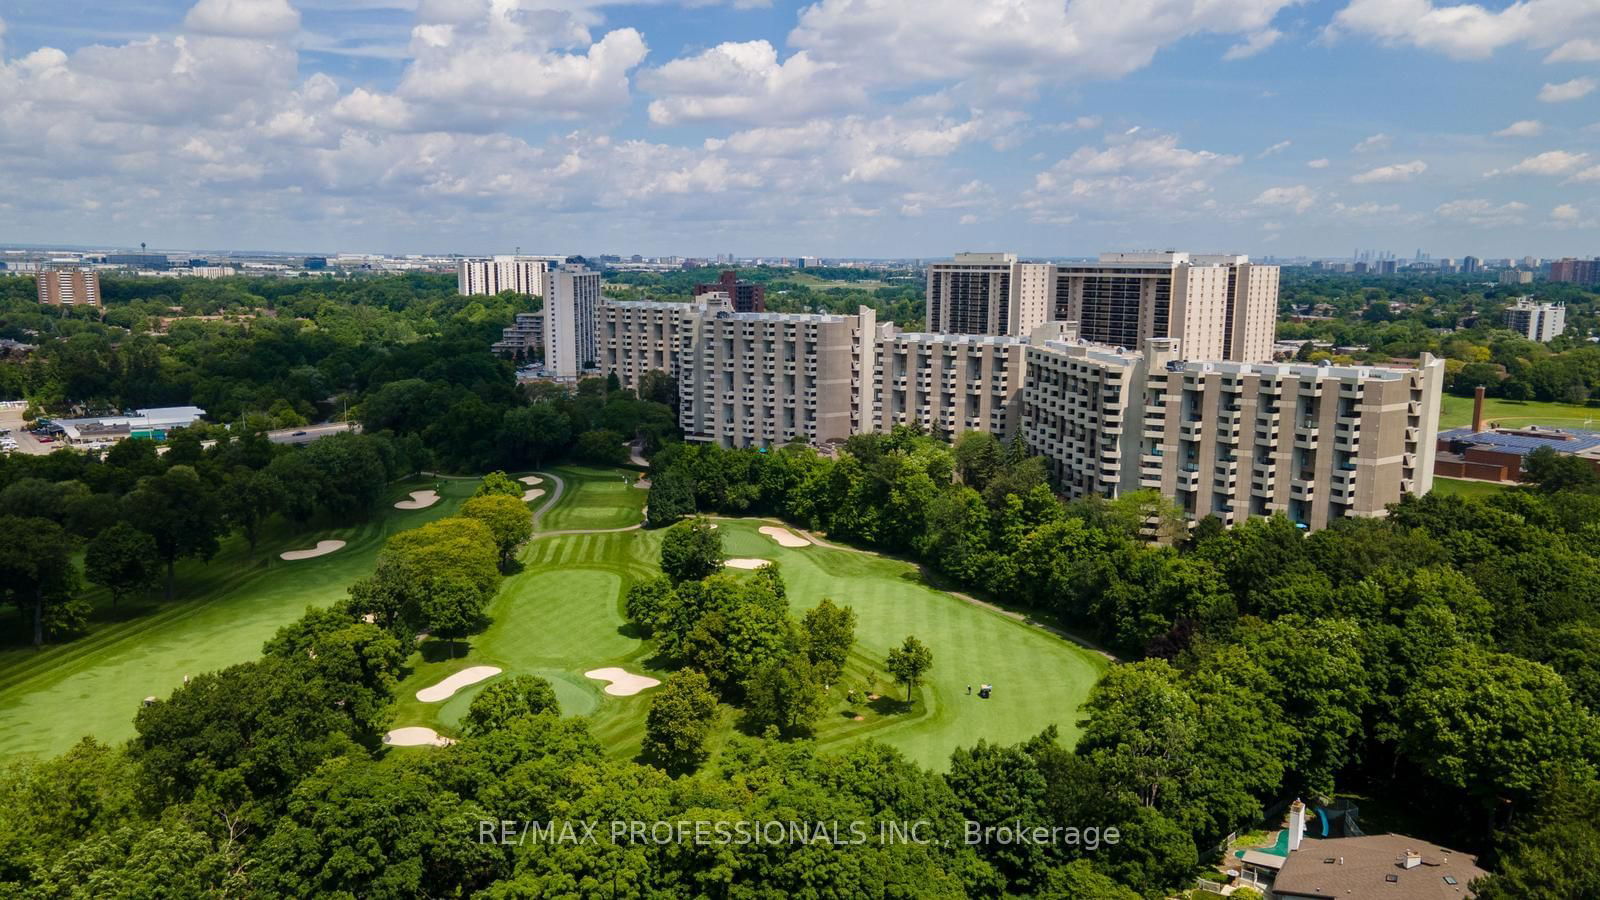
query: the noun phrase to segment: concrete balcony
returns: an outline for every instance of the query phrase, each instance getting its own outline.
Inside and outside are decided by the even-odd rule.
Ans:
[[[1290,489],[1291,499],[1309,501],[1315,498],[1316,484],[1315,479],[1296,478],[1291,480]]]
[[[1197,490],[1200,483],[1200,476],[1198,471],[1189,471],[1185,470],[1177,473],[1176,482],[1177,489],[1182,490]]]
[[[1203,436],[1205,428],[1205,421],[1185,421],[1180,424],[1179,429],[1179,435],[1181,439],[1188,440],[1199,440]]]

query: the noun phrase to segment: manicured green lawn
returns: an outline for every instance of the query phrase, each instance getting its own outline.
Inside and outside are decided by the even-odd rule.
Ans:
[[[1506,489],[1507,485],[1495,482],[1449,478],[1435,476],[1433,492],[1445,495],[1454,495],[1466,497],[1479,497],[1493,495]]]
[[[566,490],[554,506],[545,511],[536,529],[540,532],[571,530],[594,530],[620,528],[640,524],[643,520],[648,491],[634,486],[638,479],[636,472],[573,466],[559,466],[550,470],[566,484]],[[549,497],[542,497],[531,502],[537,510]],[[550,490],[554,487],[547,478],[539,487]]]
[[[718,520],[728,556],[766,558],[780,563],[796,617],[826,597],[855,608],[858,617],[857,644],[846,675],[855,681],[876,673],[882,699],[849,707],[841,689],[817,729],[817,741],[824,746],[871,736],[899,748],[921,764],[943,769],[952,750],[982,738],[1008,743],[1028,738],[1054,723],[1068,743],[1076,739],[1078,708],[1107,664],[1103,659],[1064,640],[926,586],[912,564],[863,553],[812,546],[786,550],[758,531],[762,520]],[[458,658],[419,663],[402,687],[394,726],[423,725],[450,733],[480,685],[439,704],[417,702],[415,692],[471,665],[495,665],[512,674],[537,674],[554,682],[565,713],[590,715],[595,733],[618,756],[637,754],[651,691],[623,699],[602,693],[603,683],[583,677],[585,671],[610,665],[661,679],[668,673],[650,669],[651,645],[633,636],[622,615],[627,586],[657,574],[660,531],[537,537],[523,550],[523,571],[507,579],[490,610],[495,624],[471,640],[471,651]],[[935,652],[935,666],[909,709],[903,706],[904,691],[883,671],[884,656],[908,634],[915,634]],[[569,497],[557,507],[593,511],[619,495],[607,478],[568,478]],[[714,747],[731,734],[737,717],[726,709]],[[993,699],[983,700],[965,691],[987,681],[996,687]]]
[[[53,754],[65,750],[86,734],[112,743],[133,735],[132,720],[144,696],[164,697],[181,684],[184,674],[195,674],[258,658],[263,642],[310,606],[325,606],[343,597],[349,584],[372,572],[377,552],[389,534],[452,514],[477,486],[476,479],[442,481],[442,500],[426,511],[397,511],[386,503],[371,522],[351,528],[302,531],[287,523],[278,522],[252,557],[242,539],[229,539],[212,562],[180,562],[176,598],[169,604],[154,599],[113,610],[101,591],[92,596],[98,604],[89,635],[39,651],[10,645],[0,653],[0,759],[20,754]],[[345,539],[345,548],[316,559],[286,562],[277,557],[284,550],[310,547],[322,539]],[[433,478],[396,486],[390,501],[404,499],[411,490],[434,487]],[[17,632],[17,623],[0,612],[0,632]]]
[[[1520,427],[1537,424],[1573,428],[1600,428],[1600,407],[1594,407],[1539,401],[1514,401],[1486,397],[1484,405],[1484,418],[1486,423],[1493,422],[1502,427]],[[1446,395],[1442,397],[1440,429],[1471,426],[1474,398]]]

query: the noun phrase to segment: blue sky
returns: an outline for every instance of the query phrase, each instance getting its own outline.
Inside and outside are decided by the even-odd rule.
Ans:
[[[963,249],[1009,249],[1030,255],[1082,255],[1105,249],[1172,247],[1282,255],[1348,255],[1355,247],[1450,257],[1600,254],[1600,6],[1590,0],[1452,5],[1438,0],[844,0],[640,0],[75,0],[0,0],[0,242],[341,251],[578,252],[935,257]]]

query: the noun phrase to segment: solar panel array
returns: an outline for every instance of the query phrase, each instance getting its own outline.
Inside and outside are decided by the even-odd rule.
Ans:
[[[1569,440],[1521,435],[1505,434],[1489,431],[1475,433],[1469,428],[1458,428],[1440,432],[1439,439],[1446,441],[1460,441],[1494,450],[1525,456],[1542,447],[1548,447],[1563,454],[1573,454],[1600,447],[1600,432],[1577,430],[1567,430],[1563,432],[1573,437]]]

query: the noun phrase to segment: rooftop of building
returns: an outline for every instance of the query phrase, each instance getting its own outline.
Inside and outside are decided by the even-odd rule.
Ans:
[[[1416,369],[1375,366],[1339,366],[1328,363],[1313,364],[1303,363],[1252,363],[1228,361],[1175,361],[1169,364],[1169,370],[1196,373],[1217,372],[1230,375],[1246,375],[1253,374],[1280,377],[1351,380],[1399,380],[1413,373]],[[1428,357],[1423,360],[1424,367],[1433,360]]]
[[[1476,432],[1470,427],[1462,427],[1441,431],[1438,436],[1440,441],[1469,444],[1499,452],[1525,456],[1539,449],[1547,447],[1562,454],[1592,456],[1600,455],[1600,432],[1574,429],[1563,430],[1542,426],[1529,426],[1516,429],[1490,429]]]
[[[1029,344],[1029,338],[1014,336],[927,332],[895,332],[892,325],[883,326],[888,330],[879,336],[884,339],[911,343],[1008,346],[1025,346]]]
[[[1273,883],[1274,894],[1323,898],[1368,897],[1382,896],[1391,900],[1440,900],[1475,896],[1469,884],[1487,874],[1475,857],[1405,835],[1386,834],[1322,839],[1304,838],[1299,849],[1290,853]],[[1414,864],[1407,868],[1407,853],[1419,855]]]

